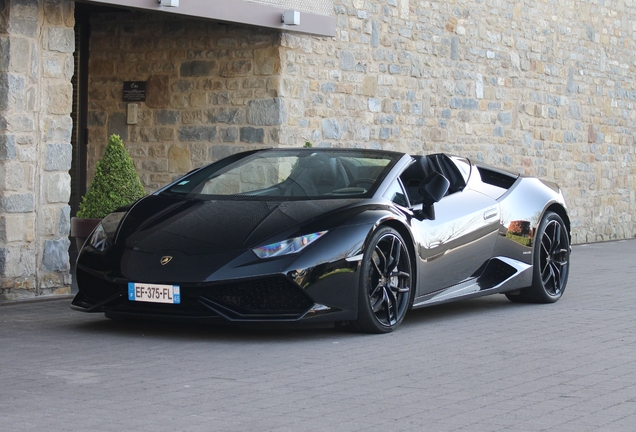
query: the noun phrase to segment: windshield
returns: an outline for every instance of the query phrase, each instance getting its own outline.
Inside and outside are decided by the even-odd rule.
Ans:
[[[184,195],[190,198],[200,199],[263,198],[277,197],[284,199],[321,199],[349,197],[357,197],[362,198],[371,196],[388,171],[401,155],[396,153],[362,150],[335,150],[309,149],[279,150],[275,149],[240,155],[235,155],[208,166],[187,176],[165,189],[161,193]]]

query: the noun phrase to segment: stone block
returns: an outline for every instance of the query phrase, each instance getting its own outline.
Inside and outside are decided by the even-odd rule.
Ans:
[[[464,109],[473,110],[479,108],[479,103],[477,100],[473,99],[451,98],[450,103],[450,107],[454,109]]]
[[[206,141],[211,142],[215,140],[217,136],[217,126],[183,126],[179,128],[178,135],[180,141]]]
[[[148,157],[155,158],[163,158],[167,157],[168,153],[168,146],[165,144],[155,144],[151,146],[148,146],[148,149],[146,153]]]
[[[340,139],[341,135],[341,129],[340,125],[338,121],[334,119],[326,119],[321,122],[322,132],[323,139]]]
[[[16,154],[15,136],[13,135],[4,134],[0,136],[0,160],[12,160],[16,159]]]
[[[11,53],[10,49],[11,49],[10,37],[4,36],[0,36],[0,58],[5,59],[10,59]],[[0,62],[0,71],[5,73],[9,71],[10,62],[5,60],[5,61]],[[0,10],[0,34],[5,34],[1,30],[1,26],[2,14]]]
[[[60,25],[64,24],[64,18],[62,8],[61,1],[57,0],[46,0],[44,3],[44,15],[47,23],[54,25]]]
[[[249,101],[247,109],[247,123],[251,125],[263,126],[268,125],[279,125],[284,124],[287,120],[287,116],[286,107],[283,99],[279,98],[273,98],[271,99],[257,100]]]
[[[254,50],[254,75],[274,75],[280,73],[281,69],[281,63],[279,49],[276,45],[261,49]]]
[[[70,115],[72,106],[72,97],[73,91],[71,83],[56,83],[54,84],[50,84],[46,87],[47,95],[47,103],[46,110],[49,114],[64,115]]]
[[[9,39],[10,50],[10,54],[4,58],[9,58],[9,68],[11,72],[20,73],[24,73],[28,72],[31,60],[30,53],[30,44],[27,38],[13,37]]]
[[[198,167],[199,166],[207,161],[208,147],[210,147],[206,144],[200,143],[194,143],[190,145],[191,157],[192,162]]]
[[[240,141],[248,143],[264,143],[264,129],[261,128],[243,127],[240,130]]]
[[[371,27],[372,27],[371,40],[371,46],[376,49],[379,45],[379,28],[377,20],[372,20]]]
[[[9,191],[18,191],[30,185],[25,175],[25,166],[19,162],[12,162],[8,161],[0,165],[0,188]],[[30,167],[27,166],[28,171]]]
[[[28,228],[23,214],[8,214],[0,218],[0,241],[4,243],[19,242],[24,241],[27,236],[27,232]]]
[[[180,80],[175,83],[172,86],[173,91],[178,92],[184,93],[191,92],[194,88],[194,82],[189,80]]]
[[[35,273],[35,251],[26,249],[22,250],[18,245],[14,247],[6,247],[0,248],[0,274],[6,277],[19,277],[30,276]]]
[[[127,123],[126,114],[122,112],[115,112],[109,115],[108,122],[108,129],[107,136],[114,134],[119,135],[124,142],[128,139],[128,127]]]
[[[48,30],[48,49],[51,51],[56,51],[64,53],[73,53],[75,50],[75,33],[73,28],[50,27]]]
[[[382,104],[381,100],[374,98],[369,98],[368,103],[369,111],[374,112],[381,112],[382,110]]]
[[[353,71],[355,68],[356,61],[355,60],[354,54],[348,51],[341,51],[340,54],[340,69],[344,71]]]
[[[168,158],[168,169],[170,173],[177,173],[184,174],[192,170],[191,156],[189,148],[185,147],[176,146],[172,146],[169,151]]]
[[[70,240],[67,238],[61,238],[57,240],[46,240],[44,250],[42,261],[43,268],[48,271],[54,272],[55,271],[69,271],[69,256],[68,251],[70,244]]]
[[[239,136],[239,132],[238,128],[234,127],[230,127],[228,128],[221,128],[219,131],[219,137],[222,142],[235,142],[238,140]]]
[[[71,191],[71,182],[70,175],[66,172],[56,172],[52,173],[48,172],[43,177],[44,187],[46,195],[46,201],[49,203],[63,203],[65,204],[69,202]]]
[[[35,202],[34,195],[30,193],[23,193],[19,194],[13,194],[5,196],[1,198],[2,210],[8,213],[22,213],[31,212],[35,210]]]
[[[198,124],[203,123],[203,112],[199,110],[191,111],[186,111],[182,110],[180,113],[181,124],[184,125]]]
[[[88,126],[97,127],[102,127],[107,124],[108,116],[106,112],[100,111],[89,111],[88,116]]]
[[[73,150],[71,144],[46,144],[45,159],[45,171],[67,171],[71,169],[72,163]]]
[[[38,226],[39,234],[43,236],[56,236],[57,232],[57,226],[59,219],[58,208],[54,206],[45,206],[41,208],[37,211],[38,219]]]
[[[207,95],[203,93],[199,93],[195,92],[190,94],[189,101],[189,106],[193,108],[200,108],[206,105],[207,99]]]
[[[89,70],[90,68],[92,78],[99,77],[113,77],[115,70],[115,63],[111,60],[107,59],[91,58],[89,64]]]
[[[25,81],[24,77],[17,75],[4,73],[0,73],[0,110],[14,109],[20,111],[25,108]]]
[[[237,124],[241,124],[245,122],[245,111],[240,108],[235,108],[219,108],[211,110],[210,109],[207,113],[208,122],[216,123]]]
[[[159,110],[154,112],[154,116],[155,124],[160,125],[172,125],[177,124],[180,118],[180,113],[176,110]]]
[[[150,108],[168,108],[170,105],[170,87],[169,89],[170,79],[168,75],[150,75],[147,81],[147,92],[146,105]]]
[[[223,64],[220,69],[220,76],[225,77],[232,77],[247,76],[252,69],[252,60],[242,59],[240,60],[234,60]]]
[[[174,141],[175,134],[175,130],[171,128],[157,128],[156,131],[156,136],[158,141]]]
[[[42,59],[43,76],[47,78],[61,78],[63,74],[63,70],[61,60],[59,57],[48,57]]]
[[[33,132],[35,129],[34,120],[31,116],[27,115],[18,114],[18,115],[11,116],[8,120],[11,127],[12,131],[17,133],[24,132]]]
[[[64,56],[66,57],[64,61],[64,73],[66,80],[70,81],[74,75],[75,70],[74,59],[72,55],[68,55]]]
[[[500,112],[502,113],[498,113],[497,117],[499,122],[505,125],[510,125],[512,122],[512,114],[509,112]]]
[[[570,103],[569,110],[571,118],[578,120],[582,119],[581,118],[581,111],[580,107],[576,102],[572,101]]]
[[[37,37],[39,27],[38,18],[38,0],[12,0],[9,2],[9,13],[10,29],[12,33],[29,37]]]
[[[70,232],[70,211],[71,209],[69,205],[62,207],[60,211],[60,215],[58,225],[58,235],[63,237],[67,237]]]
[[[142,163],[142,169],[148,171],[159,173],[164,173],[168,171],[168,160],[144,160]]]

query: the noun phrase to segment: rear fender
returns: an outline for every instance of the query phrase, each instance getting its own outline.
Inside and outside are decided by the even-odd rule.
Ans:
[[[498,239],[493,256],[506,256],[531,265],[533,261],[533,245],[535,240],[534,236],[545,213],[550,210],[555,211],[561,215],[569,228],[570,224],[567,216],[565,202],[562,194],[556,185],[534,178],[520,178],[511,189],[498,200],[501,206],[501,220]]]

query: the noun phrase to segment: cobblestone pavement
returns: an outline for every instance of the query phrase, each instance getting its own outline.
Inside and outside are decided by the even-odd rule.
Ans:
[[[372,336],[327,329],[249,329],[153,323],[116,323],[99,316],[70,311],[69,301],[25,302],[0,307],[0,431],[358,431],[636,431],[636,240],[574,246],[569,286],[561,301],[553,305],[513,305],[502,295],[411,311],[398,331],[388,335]]]

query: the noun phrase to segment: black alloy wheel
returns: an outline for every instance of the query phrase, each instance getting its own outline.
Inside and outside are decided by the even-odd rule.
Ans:
[[[533,281],[531,286],[522,290],[518,295],[506,294],[509,299],[514,302],[553,303],[559,300],[566,287],[569,271],[570,249],[570,240],[566,225],[558,214],[549,211],[544,217],[540,225],[535,238],[533,265]]]
[[[410,305],[412,290],[413,277],[408,249],[399,233],[391,227],[383,227],[373,234],[368,244],[364,254],[361,271],[361,280],[359,292],[358,318],[352,325],[355,330],[370,333],[385,333],[393,331],[402,321]]]

